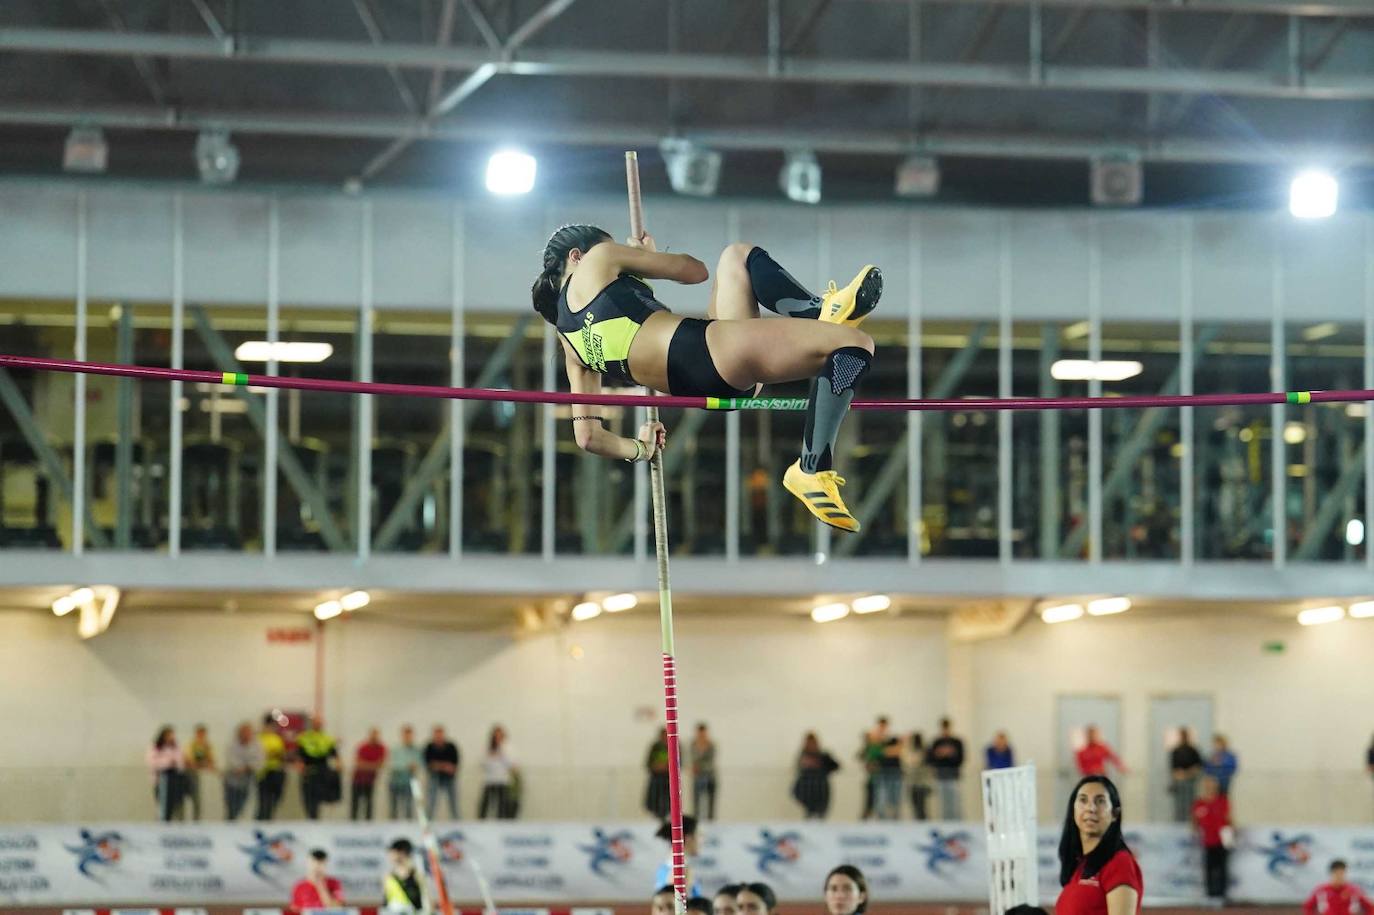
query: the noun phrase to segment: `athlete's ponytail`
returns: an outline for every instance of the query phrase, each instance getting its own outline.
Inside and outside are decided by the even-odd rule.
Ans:
[[[589,225],[566,225],[557,230],[547,242],[542,255],[542,270],[532,287],[533,308],[550,324],[557,324],[557,305],[561,289],[560,281],[567,256],[575,248],[585,253],[599,243],[611,240],[611,236],[602,229]]]

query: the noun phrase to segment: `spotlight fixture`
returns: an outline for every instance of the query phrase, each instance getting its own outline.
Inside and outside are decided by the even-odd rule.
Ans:
[[[1362,619],[1374,617],[1374,601],[1363,601],[1352,604],[1349,608],[1348,615],[1354,619]]]
[[[1091,164],[1091,202],[1096,206],[1136,206],[1141,203],[1143,195],[1143,172],[1139,158],[1131,154],[1115,154],[1096,157]]]
[[[880,612],[887,610],[892,606],[892,600],[886,595],[878,594],[862,597],[854,600],[851,605],[853,611],[857,614],[866,614]]]
[[[1297,618],[1300,625],[1307,626],[1327,624],[1339,621],[1345,617],[1346,613],[1345,608],[1338,606],[1327,606],[1307,609],[1300,612]]]
[[[811,612],[811,617],[815,622],[824,623],[838,620],[847,616],[850,612],[850,607],[843,603],[832,603],[815,607]]]
[[[244,362],[266,362],[274,360],[280,363],[319,363],[329,358],[333,352],[332,344],[323,342],[309,342],[249,340],[239,344],[235,351],[235,358]]]
[[[1044,622],[1052,624],[1076,620],[1084,616],[1084,609],[1082,605],[1076,604],[1068,604],[1046,608],[1041,613],[1041,617]]]
[[[1055,380],[1068,381],[1094,381],[1113,382],[1125,380],[1141,374],[1143,370],[1143,364],[1137,361],[1091,360],[1063,359],[1055,362],[1051,367],[1051,375]]]
[[[622,593],[609,596],[601,601],[601,606],[604,611],[610,613],[623,612],[634,608],[638,602],[637,596],[632,593]]]
[[[1363,544],[1366,532],[1364,522],[1360,519],[1352,519],[1346,524],[1345,534],[1346,542],[1352,546],[1359,546]],[[1352,616],[1354,608],[1352,607]]]
[[[936,196],[939,192],[941,176],[938,160],[934,156],[922,155],[912,155],[898,165],[895,175],[895,192],[897,196],[907,198],[927,198]]]
[[[1125,597],[1114,597],[1095,600],[1088,603],[1087,608],[1088,614],[1095,616],[1113,615],[1125,612],[1131,609],[1132,603],[1130,599]]]
[[[105,172],[107,167],[108,146],[102,131],[99,127],[90,125],[73,126],[66,140],[64,148],[63,169],[70,172],[93,174]]]
[[[349,593],[343,596],[339,601],[344,611],[351,612],[367,606],[370,602],[370,594],[365,591],[358,590]]]
[[[715,196],[718,187],[722,161],[722,154],[682,138],[665,138],[660,145],[671,187],[678,193],[691,196],[706,197]]]
[[[1336,212],[1338,201],[1338,183],[1332,175],[1324,171],[1313,169],[1301,172],[1291,181],[1289,204],[1290,213],[1295,217],[1305,219],[1315,219],[1328,218]]]
[[[240,163],[240,156],[237,148],[231,141],[229,131],[225,129],[208,128],[200,132],[195,147],[195,159],[201,181],[206,184],[221,185],[232,183],[236,178]]]
[[[314,609],[314,615],[317,620],[324,621],[335,618],[341,615],[344,609],[340,601],[336,600],[330,600],[317,605]]]
[[[1302,422],[1294,421],[1287,422],[1282,431],[1282,437],[1284,442],[1290,445],[1302,444],[1307,438],[1307,428]]]
[[[537,160],[527,153],[517,150],[502,150],[493,154],[488,161],[485,179],[487,190],[494,194],[504,196],[522,195],[530,192],[534,186],[537,170]]]
[[[572,621],[584,621],[592,619],[598,616],[602,613],[602,608],[598,603],[590,601],[580,603],[573,607],[571,614]]]
[[[793,151],[786,154],[785,161],[779,175],[780,187],[789,199],[795,202],[814,205],[820,203],[822,182],[821,168],[815,154],[810,151]]]

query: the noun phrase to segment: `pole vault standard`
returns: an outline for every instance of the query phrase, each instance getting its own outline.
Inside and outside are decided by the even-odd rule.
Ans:
[[[0,353],[0,367],[154,380],[341,393],[483,401],[632,407],[639,406],[729,410],[805,411],[808,401],[804,398],[766,397],[727,398],[629,394],[589,394],[364,382],[177,369],[19,356]],[[890,412],[918,411],[931,412],[1005,411],[1198,407],[1362,402],[1374,401],[1374,389],[1345,390],[1098,397],[922,399],[855,399],[850,410]]]

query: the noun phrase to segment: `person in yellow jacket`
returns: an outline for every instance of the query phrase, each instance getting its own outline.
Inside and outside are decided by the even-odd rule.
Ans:
[[[297,750],[301,772],[301,783],[303,799],[307,817],[312,820],[318,820],[321,804],[337,802],[341,799],[341,782],[336,741],[334,737],[325,732],[323,720],[318,716],[312,715],[309,720],[309,727],[297,736]]]
[[[387,851],[389,869],[383,880],[384,907],[386,911],[395,913],[428,911],[424,879],[415,864],[412,842],[402,838],[392,842]]]

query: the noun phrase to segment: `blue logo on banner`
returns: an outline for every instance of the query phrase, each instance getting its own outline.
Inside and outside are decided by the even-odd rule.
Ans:
[[[273,875],[266,872],[266,868],[283,866],[290,863],[293,858],[292,846],[295,840],[292,832],[284,832],[269,834],[259,830],[253,830],[253,845],[238,845],[239,849],[249,856],[249,866],[253,874],[271,882]]]
[[[450,831],[437,837],[437,842],[440,851],[441,859],[444,863],[452,863],[457,864],[462,862],[464,858],[464,851],[463,844],[465,840],[464,834],[460,831]]]
[[[90,869],[97,866],[108,867],[117,864],[121,857],[121,847],[123,840],[119,832],[111,831],[95,833],[82,828],[79,833],[80,842],[77,846],[63,845],[67,850],[75,855],[77,869],[83,876],[98,881],[98,876]]]
[[[1303,867],[1311,860],[1311,846],[1314,840],[1310,834],[1286,835],[1278,830],[1271,833],[1273,845],[1269,846],[1260,846],[1257,850],[1268,858],[1266,868],[1271,875],[1284,878],[1290,870]]]
[[[964,831],[946,833],[932,828],[929,832],[929,844],[919,844],[915,847],[926,857],[925,866],[930,873],[946,877],[946,866],[960,865],[969,858],[969,850],[970,834]]]
[[[760,833],[760,844],[748,847],[748,850],[757,856],[756,867],[763,874],[774,875],[778,872],[773,869],[775,865],[791,866],[799,860],[801,855],[800,846],[801,837],[798,832],[790,831],[776,835],[764,828]]]
[[[599,876],[606,877],[612,876],[603,869],[608,865],[619,867],[629,864],[633,857],[631,844],[633,837],[630,831],[606,832],[599,828],[592,830],[593,845],[579,845],[579,849],[589,855],[588,865],[590,870]]]

